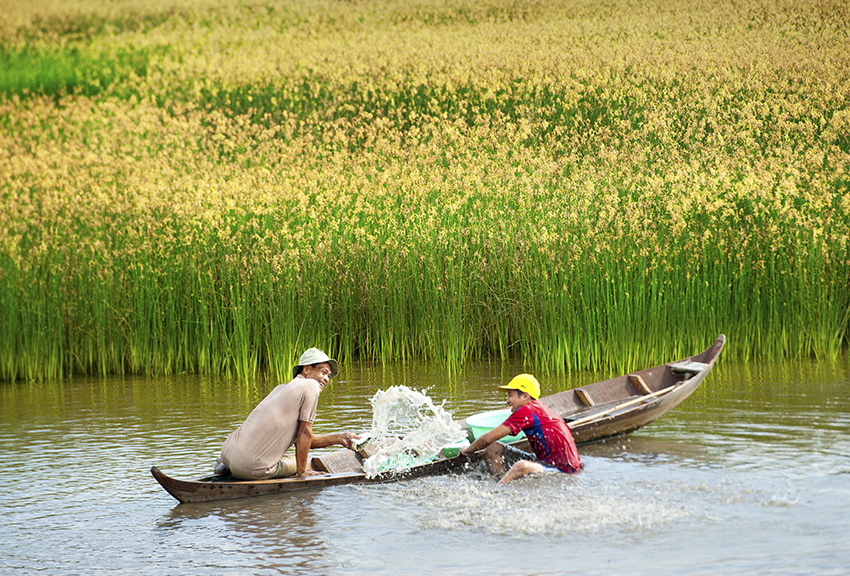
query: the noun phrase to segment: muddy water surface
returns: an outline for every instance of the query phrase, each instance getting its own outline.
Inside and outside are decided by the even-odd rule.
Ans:
[[[614,574],[847,574],[850,554],[850,362],[836,364],[805,362],[774,365],[719,365],[690,399],[659,421],[629,437],[580,448],[587,469],[578,475],[544,475],[499,487],[484,473],[422,479],[388,485],[336,487],[314,492],[207,504],[179,505],[155,483],[147,470],[154,464],[175,476],[196,476],[210,468],[224,438],[275,384],[194,377],[77,379],[60,383],[0,383],[0,434],[4,480],[0,498],[0,574],[305,574],[471,574],[475,575]],[[458,417],[503,406],[503,395],[493,387],[508,380],[520,367],[478,364],[451,378],[433,368],[344,365],[339,380],[322,394],[316,431],[368,430],[371,420],[370,397],[378,390],[401,384],[426,392]],[[600,379],[593,374],[541,380],[547,393]]]

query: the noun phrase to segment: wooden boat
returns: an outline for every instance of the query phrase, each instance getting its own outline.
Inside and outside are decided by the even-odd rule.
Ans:
[[[713,368],[726,342],[726,336],[720,335],[711,346],[701,353],[686,359],[651,368],[544,397],[540,399],[562,416],[570,427],[578,445],[632,432],[654,421],[677,406],[692,394]]]
[[[345,484],[385,483],[418,477],[439,475],[462,471],[465,467],[480,460],[480,455],[470,458],[459,456],[452,458],[439,458],[430,462],[403,470],[384,472],[372,477],[366,476],[359,455],[351,450],[345,450],[348,454],[341,458],[335,456],[330,459],[319,456],[313,458],[313,467],[318,470],[324,469],[327,473],[322,475],[246,481],[236,479],[231,476],[209,476],[193,480],[185,480],[169,477],[155,466],[151,468],[151,473],[164,489],[182,503],[200,502],[275,494]],[[331,471],[326,468],[336,469],[344,471]]]
[[[631,432],[651,423],[678,405],[693,393],[714,366],[725,344],[726,337],[722,334],[711,346],[701,353],[685,359],[542,397],[540,401],[551,407],[568,422],[576,441],[580,445]],[[445,457],[441,455],[432,461],[402,470],[384,472],[372,477],[366,476],[362,463],[365,453],[343,449],[318,455],[312,458],[312,467],[326,474],[314,476],[251,481],[239,480],[232,477],[209,476],[191,480],[176,479],[165,474],[155,466],[151,468],[151,473],[164,489],[182,503],[241,498],[345,484],[391,482],[418,477],[460,472],[479,462],[482,455]],[[513,443],[521,448],[527,447],[527,440],[521,439]],[[464,423],[469,439],[473,440],[473,431]]]

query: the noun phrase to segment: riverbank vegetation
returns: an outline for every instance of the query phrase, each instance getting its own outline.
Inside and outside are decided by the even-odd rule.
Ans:
[[[440,362],[451,367],[473,358],[516,359],[543,371],[593,370],[619,372],[697,353],[726,332],[728,358],[838,358],[847,347],[850,306],[850,53],[847,49],[850,8],[841,0],[597,2],[393,1],[238,2],[225,0],[33,2],[8,10],[0,27],[0,380],[57,378],[77,373],[228,373],[250,378],[264,372],[283,379],[301,350],[314,344],[345,360]]]

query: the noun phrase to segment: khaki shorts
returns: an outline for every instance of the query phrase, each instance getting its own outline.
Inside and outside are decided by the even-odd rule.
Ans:
[[[294,454],[283,455],[283,458],[278,462],[276,471],[271,478],[277,478],[293,476],[297,473],[297,465],[296,458]]]
[[[258,480],[287,477],[295,475],[297,471],[297,466],[295,454],[287,454],[278,462],[276,467],[271,474],[256,475],[253,471],[242,470],[241,468],[233,466],[226,459],[222,457],[223,462],[230,470],[232,475],[239,479],[248,480]]]

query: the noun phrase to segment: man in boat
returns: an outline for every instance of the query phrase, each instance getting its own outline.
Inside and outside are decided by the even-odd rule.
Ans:
[[[570,473],[581,470],[582,464],[571,431],[562,418],[547,406],[538,401],[540,394],[540,385],[536,378],[528,373],[515,376],[507,385],[498,387],[508,391],[507,403],[511,408],[511,415],[500,425],[481,436],[460,452],[466,456],[483,449],[486,463],[491,473],[495,475],[501,474],[506,464],[511,466],[498,483],[506,483],[531,473],[560,471]],[[498,441],[508,435],[517,435],[521,429],[524,433],[535,454],[528,453]]]
[[[338,374],[338,362],[316,348],[311,348],[304,352],[293,371],[293,381],[275,387],[270,394],[257,405],[242,425],[229,436],[224,443],[215,470],[217,475],[226,475],[228,470],[236,478],[250,480],[295,476],[306,476],[322,474],[309,466],[308,452],[312,448],[320,448],[339,444],[349,449],[357,435],[349,432],[325,435],[313,435],[312,426],[315,419],[319,395],[332,378]],[[294,445],[294,454],[286,452]]]

